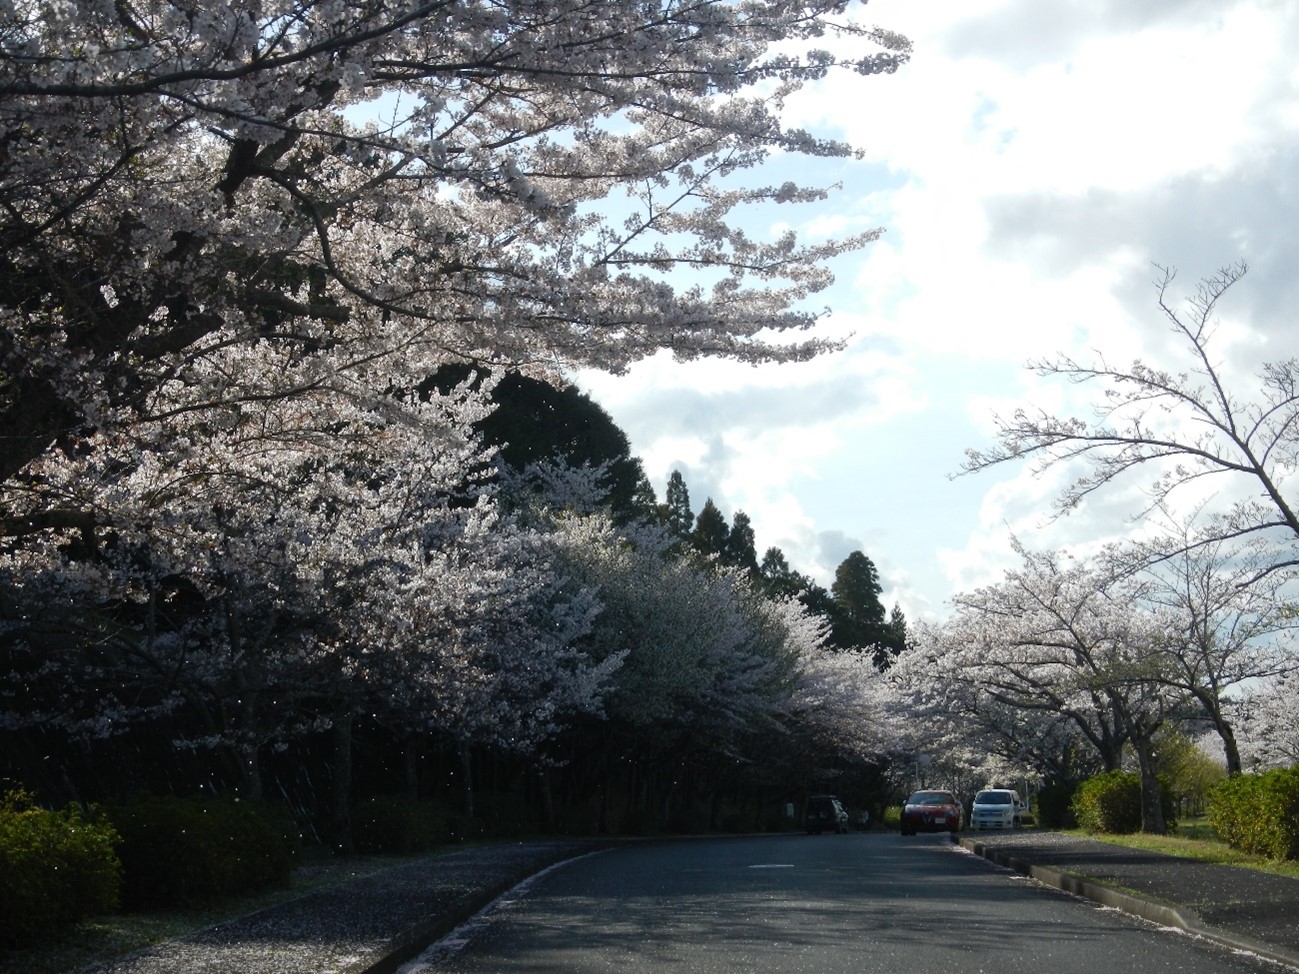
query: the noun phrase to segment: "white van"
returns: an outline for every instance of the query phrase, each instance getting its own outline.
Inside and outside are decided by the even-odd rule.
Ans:
[[[968,824],[971,829],[1014,829],[1020,827],[1022,814],[1027,810],[1027,805],[1021,799],[1017,791],[1009,789],[985,789],[975,795]]]

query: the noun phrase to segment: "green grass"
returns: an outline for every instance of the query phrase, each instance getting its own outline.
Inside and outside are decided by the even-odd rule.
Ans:
[[[1094,834],[1078,830],[1063,830],[1070,834],[1128,847],[1141,849],[1208,862],[1230,865],[1299,879],[1299,862],[1268,859],[1243,853],[1220,841],[1204,818],[1193,818],[1179,824],[1174,834],[1162,836],[1139,833],[1124,835]]]

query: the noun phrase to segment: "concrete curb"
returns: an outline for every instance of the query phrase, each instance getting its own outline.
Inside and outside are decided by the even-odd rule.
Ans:
[[[467,894],[450,909],[442,912],[424,922],[408,928],[392,938],[381,956],[367,958],[343,969],[339,974],[393,974],[403,965],[416,958],[428,948],[476,916],[510,891],[532,878],[566,863],[593,854],[591,850],[578,852],[563,850],[552,861],[540,860],[528,864],[491,885],[478,888]]]
[[[1047,885],[1139,917],[1155,924],[1180,930],[1213,941],[1231,949],[1249,952],[1279,963],[1299,968],[1299,953],[1209,927],[1192,909],[1166,904],[1114,889],[1087,877],[1032,863],[976,840],[954,836],[952,840],[976,855]]]

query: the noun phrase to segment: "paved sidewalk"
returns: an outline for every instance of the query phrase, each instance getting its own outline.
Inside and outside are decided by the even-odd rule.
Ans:
[[[524,879],[556,863],[605,848],[594,842],[559,841],[520,843],[469,849],[427,858],[344,883],[180,939],[169,941],[105,965],[84,968],[81,974],[286,974],[389,974]]]
[[[967,832],[958,837],[961,844],[975,853],[1047,884],[1122,910],[1299,968],[1299,880],[1238,867],[1208,863],[1049,832],[1026,831],[1005,833]]]

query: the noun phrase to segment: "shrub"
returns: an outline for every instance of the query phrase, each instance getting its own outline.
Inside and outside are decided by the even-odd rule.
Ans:
[[[1220,838],[1239,851],[1275,859],[1299,859],[1299,766],[1253,775],[1239,775],[1222,781],[1210,791],[1208,798],[1209,821]]]
[[[87,815],[74,805],[58,813],[36,807],[30,794],[13,790],[0,799],[0,944],[10,948],[35,943],[67,924],[117,907],[121,885],[121,865],[114,850],[118,837],[112,826],[93,809]]]
[[[1071,805],[1077,786],[1076,782],[1063,782],[1045,786],[1038,791],[1034,800],[1037,823],[1045,828],[1056,829],[1077,827],[1078,824]]]
[[[1071,801],[1071,807],[1079,826],[1090,832],[1121,834],[1139,831],[1141,824],[1141,797],[1139,776],[1131,772],[1109,771],[1092,777],[1079,784]]]
[[[893,805],[885,808],[883,820],[883,825],[887,828],[895,830],[900,829],[902,807],[899,805]]]
[[[125,872],[124,902],[131,908],[159,905],[191,904],[287,884],[300,841],[297,829],[286,811],[272,804],[224,799],[185,799],[174,797],[153,797],[110,808],[109,813],[122,838],[121,857]]]
[[[451,833],[446,816],[438,806],[404,797],[389,796],[372,798],[356,807],[352,813],[353,840],[358,853],[394,853],[401,854],[426,851],[449,841]]]
[[[1110,771],[1089,778],[1077,786],[1070,806],[1079,826],[1087,831],[1114,834],[1125,834],[1139,831],[1142,825],[1140,776],[1134,772]],[[1166,825],[1171,829],[1176,823],[1175,804],[1165,779],[1159,779],[1161,807]]]

